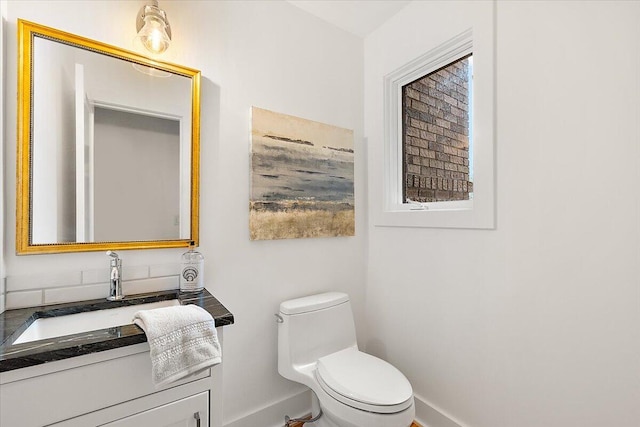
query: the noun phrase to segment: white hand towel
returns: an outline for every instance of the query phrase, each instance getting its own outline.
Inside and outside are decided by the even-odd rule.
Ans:
[[[190,304],[189,305],[175,306],[139,311],[134,315],[133,322],[144,330],[150,346],[150,353],[152,364],[152,376],[155,386],[159,388],[167,384],[206,369],[221,362],[221,350],[212,316],[205,310],[198,306]]]

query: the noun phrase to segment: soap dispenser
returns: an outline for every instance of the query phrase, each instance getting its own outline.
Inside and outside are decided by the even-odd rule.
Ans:
[[[195,242],[190,240],[189,250],[182,255],[181,260],[180,288],[180,292],[186,292],[190,293],[201,292],[204,288],[204,256],[199,252],[195,250]]]

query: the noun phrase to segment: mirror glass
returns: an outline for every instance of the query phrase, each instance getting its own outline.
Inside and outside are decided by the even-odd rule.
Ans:
[[[190,240],[198,241],[199,106],[199,71],[146,58],[137,54],[25,21],[20,21],[19,125],[18,240],[19,253],[174,247],[187,246]]]

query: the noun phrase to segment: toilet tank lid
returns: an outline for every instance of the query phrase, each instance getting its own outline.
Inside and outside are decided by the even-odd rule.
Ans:
[[[341,304],[349,301],[349,297],[346,293],[336,292],[328,292],[326,293],[318,294],[300,298],[285,301],[280,304],[280,313],[287,315],[292,315],[315,311]]]

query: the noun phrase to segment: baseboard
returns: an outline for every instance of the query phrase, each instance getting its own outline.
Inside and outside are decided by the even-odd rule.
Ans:
[[[258,426],[265,427],[282,427],[284,424],[284,418],[286,414],[292,419],[305,417],[310,413],[311,405],[311,393],[309,389],[301,392],[247,414],[241,416],[233,420],[224,423],[224,427],[254,427]]]
[[[289,424],[289,427],[303,427],[303,422],[297,422]],[[410,427],[422,427],[421,425],[414,421],[411,425]],[[310,419],[311,417],[311,415],[308,416],[303,418],[304,419]]]
[[[416,420],[421,424],[415,423],[418,427],[424,425],[430,427],[469,427],[457,420],[453,417],[429,402],[420,396],[414,395],[414,399],[416,410]]]
[[[282,427],[284,424],[284,416],[289,415],[291,419],[309,417],[309,412],[311,405],[311,393],[309,389],[262,408],[241,416],[233,420],[224,423],[224,427]],[[416,420],[412,423],[411,427],[468,427],[428,402],[425,399],[418,396],[414,396],[416,411]],[[289,427],[304,427],[303,423],[292,423]]]

